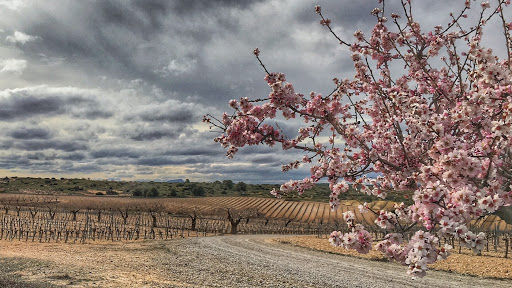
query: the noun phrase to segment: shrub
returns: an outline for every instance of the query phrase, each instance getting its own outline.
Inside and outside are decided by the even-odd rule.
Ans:
[[[159,190],[155,187],[152,187],[147,194],[147,197],[158,197],[160,193],[159,194]]]
[[[142,197],[143,195],[143,191],[139,188],[137,188],[133,190],[132,195],[136,197]]]
[[[195,196],[204,196],[205,194],[205,190],[202,186],[198,185],[196,185],[192,190],[192,194]]]

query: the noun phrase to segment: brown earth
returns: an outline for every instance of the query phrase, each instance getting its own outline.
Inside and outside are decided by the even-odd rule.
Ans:
[[[476,255],[467,249],[463,249],[462,254],[457,254],[458,248],[453,250],[451,255],[445,261],[439,261],[429,266],[430,269],[450,272],[454,272],[465,275],[503,279],[512,279],[512,254],[507,258],[503,258],[503,253],[496,253],[483,251],[481,256]],[[300,236],[291,238],[282,238],[274,240],[281,243],[285,243],[314,250],[323,251],[330,253],[346,255],[365,259],[369,259],[379,261],[388,261],[379,251],[372,250],[367,254],[362,254],[358,253],[354,250],[349,250],[339,247],[334,247],[329,243],[327,239],[314,236]]]
[[[159,249],[158,243],[139,242],[127,243],[116,242],[112,243],[102,243],[98,241],[83,245],[79,244],[18,242],[0,241],[0,258],[30,261],[23,263],[23,270],[15,272],[26,281],[37,281],[46,282],[49,278],[53,284],[74,287],[141,287],[153,281],[161,282],[156,274],[147,272],[155,266],[150,255]]]
[[[255,267],[242,268],[247,264],[246,253],[253,253],[252,257],[260,256],[266,259],[282,247],[286,247],[285,243],[335,254],[342,254],[382,261],[382,256],[374,250],[367,256],[331,246],[326,240],[312,236],[289,237],[282,238],[272,235],[239,235],[214,237],[182,239],[127,242],[117,242],[97,241],[85,244],[59,243],[46,243],[15,241],[0,241],[0,265],[15,265],[14,273],[22,277],[26,281],[33,281],[60,285],[67,287],[203,287],[194,269],[205,269],[206,275],[202,279],[207,279],[210,287],[237,287],[238,281],[229,285],[222,279],[213,279],[211,273],[220,273],[218,277],[227,277],[226,272],[212,271],[220,268],[240,270],[231,281],[249,280],[254,278],[251,273],[256,273]],[[477,256],[453,254],[445,261],[430,267],[434,269],[502,279],[497,287],[504,287],[506,282],[511,278],[512,260],[485,255]],[[218,253],[224,254],[229,252],[234,254],[219,259],[219,263],[208,262],[214,260]],[[375,267],[370,269],[391,269],[388,263],[376,263]],[[274,242],[268,251],[260,252],[264,242]],[[227,263],[235,255],[242,259],[230,267]],[[402,276],[407,275],[400,267],[397,272]],[[242,245],[247,245],[241,252],[236,250]],[[437,279],[438,275],[425,280],[430,281]],[[476,277],[474,281],[484,281],[482,277]],[[269,286],[276,287],[295,287],[291,284],[287,286]],[[488,287],[482,283],[474,287]],[[369,262],[363,267],[373,267]],[[429,286],[425,283],[417,287]],[[253,243],[253,239],[262,239]],[[267,286],[259,283],[259,287]],[[292,252],[283,252],[287,255]]]

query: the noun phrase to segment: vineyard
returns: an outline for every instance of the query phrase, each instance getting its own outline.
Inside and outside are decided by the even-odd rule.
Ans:
[[[1,194],[0,199],[0,239],[37,242],[60,242],[85,243],[89,241],[126,241],[176,238],[238,233],[251,234],[314,234],[320,237],[327,235],[334,230],[342,230],[346,229],[342,216],[342,212],[353,211],[359,222],[370,228],[375,238],[381,237],[386,232],[374,225],[375,215],[371,213],[361,214],[357,207],[359,203],[355,201],[345,201],[337,211],[330,211],[328,203],[287,201],[282,199],[237,197],[183,198],[136,199],[127,197],[104,197],[29,195]],[[512,226],[494,214],[470,223],[472,231],[483,231],[487,233],[489,245],[496,251],[501,250],[507,255]],[[394,203],[389,201],[378,201],[368,204],[372,210],[392,210]]]

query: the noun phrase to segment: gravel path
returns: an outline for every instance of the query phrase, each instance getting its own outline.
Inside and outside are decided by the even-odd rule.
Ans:
[[[92,243],[88,244],[38,243],[18,241],[0,241],[0,260],[5,261],[25,280],[56,284],[65,287],[81,288],[88,287],[114,288],[123,287],[143,288],[192,287],[388,287],[489,287],[495,288],[512,287],[511,282],[463,276],[442,272],[432,271],[423,279],[413,280],[405,273],[406,268],[395,263],[370,261],[346,256],[310,250],[287,244],[278,243],[272,240],[277,235],[237,235],[199,238],[177,239],[169,241],[140,241],[128,243]]]
[[[277,244],[267,240],[273,236],[263,236],[240,235],[238,236],[228,236],[190,239],[179,243],[171,249],[174,256],[163,262],[163,268],[174,277],[174,281],[188,284],[193,287],[352,287],[511,287],[511,283],[505,281],[493,280],[462,276],[443,272],[431,271],[424,279],[412,280],[405,272],[405,267],[393,263],[377,262],[313,251],[284,244]]]

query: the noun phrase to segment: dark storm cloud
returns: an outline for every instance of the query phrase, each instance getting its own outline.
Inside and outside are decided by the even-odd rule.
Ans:
[[[66,162],[55,169],[56,172],[77,173],[75,172],[82,173],[91,173],[99,171],[101,171],[101,166],[95,163],[84,163]]]
[[[150,141],[162,139],[175,139],[183,135],[189,135],[195,133],[189,128],[194,124],[202,121],[203,115],[207,113],[206,108],[200,104],[184,103],[173,100],[169,100],[162,103],[151,103],[146,105],[142,105],[130,111],[123,116],[124,123],[122,131],[117,132],[121,135],[135,141]]]
[[[56,159],[56,154],[54,153],[47,153],[37,152],[35,153],[28,153],[24,156],[28,159],[31,160],[43,160],[47,161],[48,160],[52,160]]]
[[[250,166],[246,165],[231,165],[228,167],[221,166],[203,165],[199,166],[195,165],[191,167],[193,168],[186,169],[185,172],[191,174],[197,173],[198,174],[211,174],[216,175],[215,179],[220,179],[228,177],[232,179],[236,178],[238,179],[247,177],[249,175],[255,175],[263,173],[267,175],[277,172],[271,170],[269,171],[268,167],[265,167],[253,165]]]
[[[61,129],[63,133],[67,134],[71,134],[73,138],[77,141],[98,141],[99,135],[109,132],[108,127],[101,121],[106,119],[100,119],[100,121],[87,121],[90,119],[74,119],[76,120],[68,124],[67,121],[59,121],[59,127],[51,127],[57,129]]]
[[[200,95],[202,101],[219,106],[232,98],[247,96],[247,91],[238,91],[232,85],[249,84],[246,79],[258,79],[252,86],[258,87],[257,97],[268,94],[268,89],[262,79],[265,75],[251,55],[252,48],[261,45],[267,52],[266,56],[271,62],[272,51],[276,45],[273,41],[280,38],[279,49],[285,50],[288,45],[304,45],[303,41],[294,43],[285,27],[275,19],[265,25],[259,24],[258,18],[279,16],[293,27],[294,22],[303,22],[300,13],[316,16],[312,10],[313,3],[297,5],[299,14],[293,17],[278,9],[266,10],[260,7],[274,5],[259,1],[82,1],[51,4],[44,2],[34,4],[34,9],[30,9],[22,22],[23,31],[41,38],[36,43],[22,47],[26,54],[41,55],[64,58],[69,64],[78,65],[111,78],[137,78],[156,85],[166,91],[172,90],[179,92],[178,97],[184,97],[188,94]],[[244,63],[231,65],[242,60],[252,65],[250,71]],[[299,70],[294,67],[288,70],[301,72],[308,71],[306,67]],[[219,51],[230,51],[218,57]],[[244,16],[254,14],[254,20]],[[297,82],[302,83],[296,76],[292,78]],[[242,28],[254,30],[242,32]],[[277,69],[276,65],[271,65],[271,69]]]
[[[63,113],[65,109],[65,103],[62,103],[58,97],[52,97],[38,98],[30,96],[25,96],[27,97],[19,98],[12,97],[9,99],[0,99],[0,120],[15,120],[19,118],[25,118],[40,115],[55,115]]]
[[[139,150],[131,149],[127,147],[108,147],[110,148],[105,148],[95,149],[91,152],[91,156],[94,158],[131,158],[136,159],[142,156],[145,153],[141,150]]]
[[[145,5],[135,4],[134,7],[132,3],[125,1],[98,1],[93,9],[98,12],[96,20],[102,19],[97,24],[109,24],[126,28],[131,31],[142,36],[147,36],[158,31],[161,26],[161,17],[166,15],[167,5],[160,3],[155,3],[155,1],[150,1],[147,6]],[[134,9],[136,7],[140,9]]]
[[[0,157],[0,164],[3,169],[15,169],[19,170],[30,169],[40,172],[54,172],[60,170],[59,166],[65,165],[66,162],[61,161],[61,159],[70,159],[74,161],[80,161],[75,157],[77,153],[71,153],[48,151],[43,151],[41,152],[23,152],[13,153]]]
[[[194,145],[186,147],[177,147],[174,149],[168,151],[167,153],[170,154],[176,154],[186,156],[194,156],[192,155],[201,156],[217,156],[219,155],[219,151],[217,151],[221,149],[215,149],[210,145],[205,144],[201,145]],[[214,146],[217,146],[216,142]]]
[[[202,108],[200,105],[195,105],[191,103],[182,103],[172,100],[170,100],[163,103],[154,103],[138,107],[127,115],[125,117],[127,121],[138,119],[149,122],[156,122],[154,121],[180,124],[198,122],[202,116],[201,112]]]
[[[59,88],[53,88],[45,86],[37,86],[33,87],[23,88],[0,91],[0,120],[9,121],[17,121],[38,116],[43,116],[47,117],[68,114],[76,118],[86,118],[91,119],[112,117],[112,113],[104,106],[102,111],[102,105],[95,99],[96,95],[84,95],[92,92],[86,90],[67,87]]]
[[[69,153],[62,155],[60,155],[60,159],[72,161],[81,161],[86,159],[87,157],[88,156],[84,153],[78,152],[72,152],[74,153]]]
[[[206,15],[220,10],[229,9],[247,9],[249,6],[261,1],[246,0],[242,1],[234,0],[223,0],[215,1],[201,0],[179,1],[155,0],[134,0],[130,1],[101,1],[95,4],[94,10],[99,11],[98,16],[102,23],[112,24],[123,27],[127,27],[130,31],[134,31],[143,36],[152,35],[163,31],[170,18],[176,22],[181,21],[186,21],[187,17],[194,16],[198,14]],[[196,29],[194,32],[201,36],[207,36],[203,31]],[[175,28],[180,30],[180,27]],[[211,27],[212,30],[216,27]]]
[[[251,155],[253,156],[249,156],[245,157],[246,159],[251,161],[253,163],[260,164],[264,164],[273,163],[277,161],[281,162],[276,158],[278,157],[267,155]]]
[[[0,142],[0,149],[3,150],[7,150],[13,147],[13,141],[11,140],[5,140]]]
[[[166,156],[162,157],[152,157],[139,159],[136,163],[139,165],[152,166],[159,166],[180,165],[198,163],[211,162],[206,160],[208,159],[197,157],[188,157],[170,156],[164,157]]]
[[[120,158],[111,157],[107,158],[102,158],[94,161],[94,163],[101,166],[102,167],[106,167],[102,170],[108,171],[112,171],[112,169],[118,169],[122,170],[129,165],[133,165],[133,159],[127,158]]]
[[[147,121],[161,121],[174,123],[175,122],[181,122],[190,123],[194,120],[197,120],[197,115],[192,111],[188,110],[174,109],[176,110],[161,111],[164,113],[154,113],[154,111],[146,111],[139,115],[142,120]]]
[[[38,128],[18,128],[14,130],[10,131],[8,135],[16,139],[48,139],[52,137],[51,133],[48,129],[44,128],[36,127]]]
[[[29,168],[31,165],[32,161],[26,158],[12,157],[6,156],[8,157],[1,157],[0,160],[0,164],[3,169],[16,169],[16,168],[20,169]]]
[[[194,93],[196,91],[202,92],[206,78],[209,73],[202,73],[201,77],[186,78],[182,75],[162,78],[159,71],[173,60],[178,60],[186,58],[200,60],[200,52],[216,34],[238,26],[236,17],[226,17],[234,9],[247,9],[256,2],[251,1],[118,1],[88,1],[49,3],[45,1],[36,1],[31,8],[25,10],[24,20],[21,25],[25,33],[39,37],[37,45],[33,43],[22,48],[28,53],[35,55],[43,54],[49,57],[60,57],[76,63],[84,64],[113,78],[138,78],[156,84],[165,89]],[[222,85],[214,89],[205,89],[211,92],[219,89]]]
[[[130,136],[130,139],[137,141],[148,141],[160,139],[164,137],[174,137],[177,135],[175,134],[171,134],[167,133],[164,131],[152,130],[154,131],[142,131],[138,133],[135,135]]]
[[[202,146],[191,145],[189,146],[177,146],[172,149],[158,149],[154,150],[143,148],[136,149],[128,147],[114,147],[93,149],[90,155],[92,158],[97,159],[97,163],[101,165],[106,164],[120,165],[133,164],[148,166],[181,165],[193,163],[208,162],[218,161],[215,156],[218,155],[218,151],[212,152],[213,149],[209,148],[208,145]]]
[[[61,150],[66,152],[83,151],[88,150],[89,146],[87,143],[80,142],[76,141],[70,141],[53,139],[51,140],[28,140],[19,142],[15,141],[11,147],[20,150],[34,151],[52,149],[57,150]]]
[[[128,131],[124,131],[123,134],[132,140],[137,141],[152,141],[162,139],[177,138],[182,132],[186,130],[184,127],[177,125],[172,127],[168,125],[158,126],[138,125],[137,126]]]
[[[173,8],[178,14],[182,14],[193,13],[199,11],[201,12],[221,7],[233,7],[242,9],[246,9],[251,5],[262,1],[244,0],[221,0],[217,1],[201,0],[192,0],[188,1],[173,1]],[[156,2],[163,2],[161,1],[153,1]]]
[[[73,108],[70,114],[72,116],[76,118],[82,118],[94,120],[97,119],[103,119],[112,117],[114,114],[112,111],[104,110],[103,111],[104,107],[100,106],[97,102],[93,102],[91,101],[85,105],[81,105],[80,108]]]

